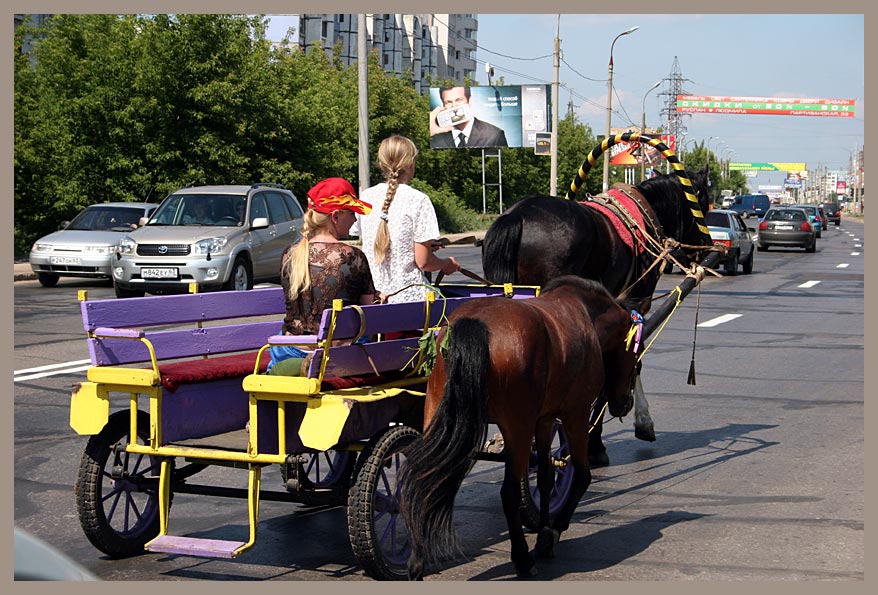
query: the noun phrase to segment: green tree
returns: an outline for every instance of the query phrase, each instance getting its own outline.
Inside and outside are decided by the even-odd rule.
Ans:
[[[299,51],[298,47],[272,48],[265,38],[264,17],[240,15],[100,15],[60,14],[35,38],[33,55],[21,54],[23,28],[16,32],[15,75],[15,197],[16,251],[23,254],[31,242],[86,206],[104,200],[159,200],[172,190],[189,184],[280,182],[303,198],[309,187],[324,177],[343,176],[358,185],[358,68],[342,65],[340,46]],[[498,187],[482,185],[482,151],[429,150],[429,97],[416,92],[409,72],[396,76],[385,73],[373,51],[368,66],[371,183],[382,181],[375,157],[381,140],[395,133],[410,137],[420,149],[415,181],[433,196],[446,233],[483,225],[483,190],[488,214],[500,211]],[[549,193],[550,159],[527,148],[501,149],[503,208],[532,193]],[[562,195],[596,142],[591,129],[569,116],[559,123],[558,193]],[[485,164],[488,185],[497,181],[499,160],[490,157]],[[600,191],[600,171],[590,171],[583,192]]]

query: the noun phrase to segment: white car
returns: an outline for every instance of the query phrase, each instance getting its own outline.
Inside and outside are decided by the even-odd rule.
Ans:
[[[148,216],[157,208],[156,204],[137,202],[109,202],[89,206],[61,229],[37,240],[32,246],[29,256],[29,262],[41,285],[51,288],[57,284],[61,276],[88,278],[112,278],[111,263],[121,239],[139,224],[140,219]]]
[[[292,192],[279,184],[258,183],[251,185],[233,185],[188,187],[174,192],[165,198],[147,222],[122,239],[112,270],[116,297],[135,297],[150,294],[186,293],[192,283],[196,284],[199,290],[250,290],[256,282],[279,280],[281,259],[285,248],[300,241],[304,218],[303,209]]]

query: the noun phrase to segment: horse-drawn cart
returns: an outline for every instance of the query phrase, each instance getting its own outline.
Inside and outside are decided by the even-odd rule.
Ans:
[[[396,481],[400,450],[421,434],[425,375],[419,364],[423,355],[418,338],[433,331],[460,304],[478,297],[533,298],[538,288],[448,285],[419,303],[342,307],[340,301],[325,312],[318,336],[276,337],[285,306],[281,288],[254,290],[246,293],[228,292],[135,298],[126,300],[88,300],[84,291],[79,297],[92,364],[87,373],[88,381],[75,386],[71,400],[71,427],[89,437],[75,487],[81,527],[93,545],[113,558],[148,552],[232,558],[252,547],[256,538],[260,500],[294,502],[306,505],[347,504],[349,536],[355,554],[368,576],[379,579],[404,578],[406,571],[405,533],[398,516]],[[233,540],[172,535],[171,506],[179,493],[247,499],[249,533]],[[299,377],[264,375],[268,343],[310,344],[314,351]],[[208,466],[244,470],[247,480],[240,488],[195,482]],[[269,483],[262,469],[277,464],[281,470]],[[128,405],[111,414],[111,399]],[[378,338],[372,342],[351,344],[359,337]],[[405,334],[404,338],[384,339],[387,333]]]
[[[317,336],[278,337],[285,306],[281,288],[112,300],[91,300],[81,291],[81,309],[92,364],[86,381],[74,387],[69,423],[78,434],[90,436],[79,469],[75,492],[80,521],[89,542],[112,558],[152,552],[231,559],[250,549],[256,541],[260,500],[317,505],[346,505],[348,532],[353,551],[368,576],[378,579],[408,578],[409,543],[400,515],[397,477],[403,449],[423,431],[425,387],[429,371],[421,365],[441,324],[455,308],[474,299],[526,299],[538,296],[540,287],[507,283],[503,285],[440,285],[441,295],[429,291],[424,302],[343,307],[339,302],[325,312]],[[172,534],[171,514],[174,497],[183,494],[247,499],[248,533],[231,540]],[[572,485],[565,428],[556,423],[553,462],[556,471],[548,509],[553,516],[567,500]],[[291,344],[311,346],[314,355],[303,363],[300,377],[265,375],[269,345]],[[670,299],[652,312],[642,327],[644,341],[702,279],[694,267]],[[535,454],[522,483],[521,522],[531,530],[540,527]],[[240,487],[195,482],[209,466],[246,471]],[[263,468],[275,465],[280,469],[272,482],[281,489],[264,488]],[[503,454],[481,451],[476,459],[503,460]],[[720,255],[714,252],[701,263],[709,268]]]

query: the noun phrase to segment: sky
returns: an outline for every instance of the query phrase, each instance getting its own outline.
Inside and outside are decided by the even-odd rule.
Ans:
[[[553,40],[558,35],[561,49],[559,111],[564,116],[571,100],[579,120],[589,125],[597,136],[606,131],[607,78],[611,44],[617,35],[636,25],[638,30],[618,38],[613,47],[613,127],[639,126],[645,109],[647,128],[661,125],[660,102],[668,101],[668,81],[676,61],[683,79],[683,90],[689,94],[715,96],[844,99],[856,99],[855,118],[826,118],[809,116],[694,114],[683,119],[687,132],[685,139],[705,143],[715,154],[740,162],[805,162],[806,168],[848,172],[851,154],[863,148],[865,131],[864,14],[561,14],[512,14],[478,14],[477,82],[487,84],[485,62],[494,66],[494,84],[500,76],[506,85],[553,83]],[[290,26],[297,26],[296,15],[272,15],[268,31],[268,39],[279,40]],[[751,191],[758,185],[783,183],[785,172],[764,172],[751,181]],[[648,92],[658,80],[662,86]]]

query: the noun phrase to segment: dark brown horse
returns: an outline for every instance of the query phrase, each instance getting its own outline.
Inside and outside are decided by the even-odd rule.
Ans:
[[[612,214],[574,201],[555,197],[534,195],[517,202],[495,221],[486,233],[482,248],[483,269],[486,279],[494,283],[513,283],[527,285],[542,285],[559,276],[571,274],[599,281],[615,296],[627,290],[627,295],[643,303],[642,315],[646,315],[663,268],[660,264],[650,269],[656,257],[648,250],[642,250],[630,231],[620,229]],[[636,189],[648,204],[643,231],[661,245],[667,237],[687,246],[711,246],[713,241],[698,218],[680,180],[681,175],[676,172],[644,180]],[[635,436],[652,442],[656,435],[639,379],[635,384]],[[609,461],[601,436],[601,419],[596,419],[595,429],[590,435],[590,454],[593,467],[607,465]],[[702,214],[708,211],[708,171],[706,167],[691,178],[692,188]],[[686,251],[678,249],[671,253],[683,264],[690,263]]]
[[[606,395],[611,415],[625,415],[633,405],[630,392],[637,356],[628,340],[632,325],[630,311],[618,303],[599,283],[574,276],[565,276],[548,283],[540,297],[524,300],[488,299],[476,300],[459,307],[437,339],[440,345],[446,333],[451,334],[447,355],[439,353],[427,386],[424,435],[407,449],[401,489],[401,512],[409,530],[412,550],[409,560],[409,578],[421,579],[425,564],[460,552],[451,520],[454,498],[484,441],[488,422],[496,423],[504,436],[505,473],[500,495],[510,534],[512,562],[519,577],[529,577],[537,572],[525,539],[520,509],[522,480],[527,468],[534,438],[538,464],[538,486],[541,494],[540,519],[535,555],[550,558],[561,533],[567,529],[572,515],[591,480],[588,458],[588,419],[600,393]],[[573,478],[567,501],[551,520],[548,506],[553,474],[550,448],[555,421],[560,419],[568,438]]]

